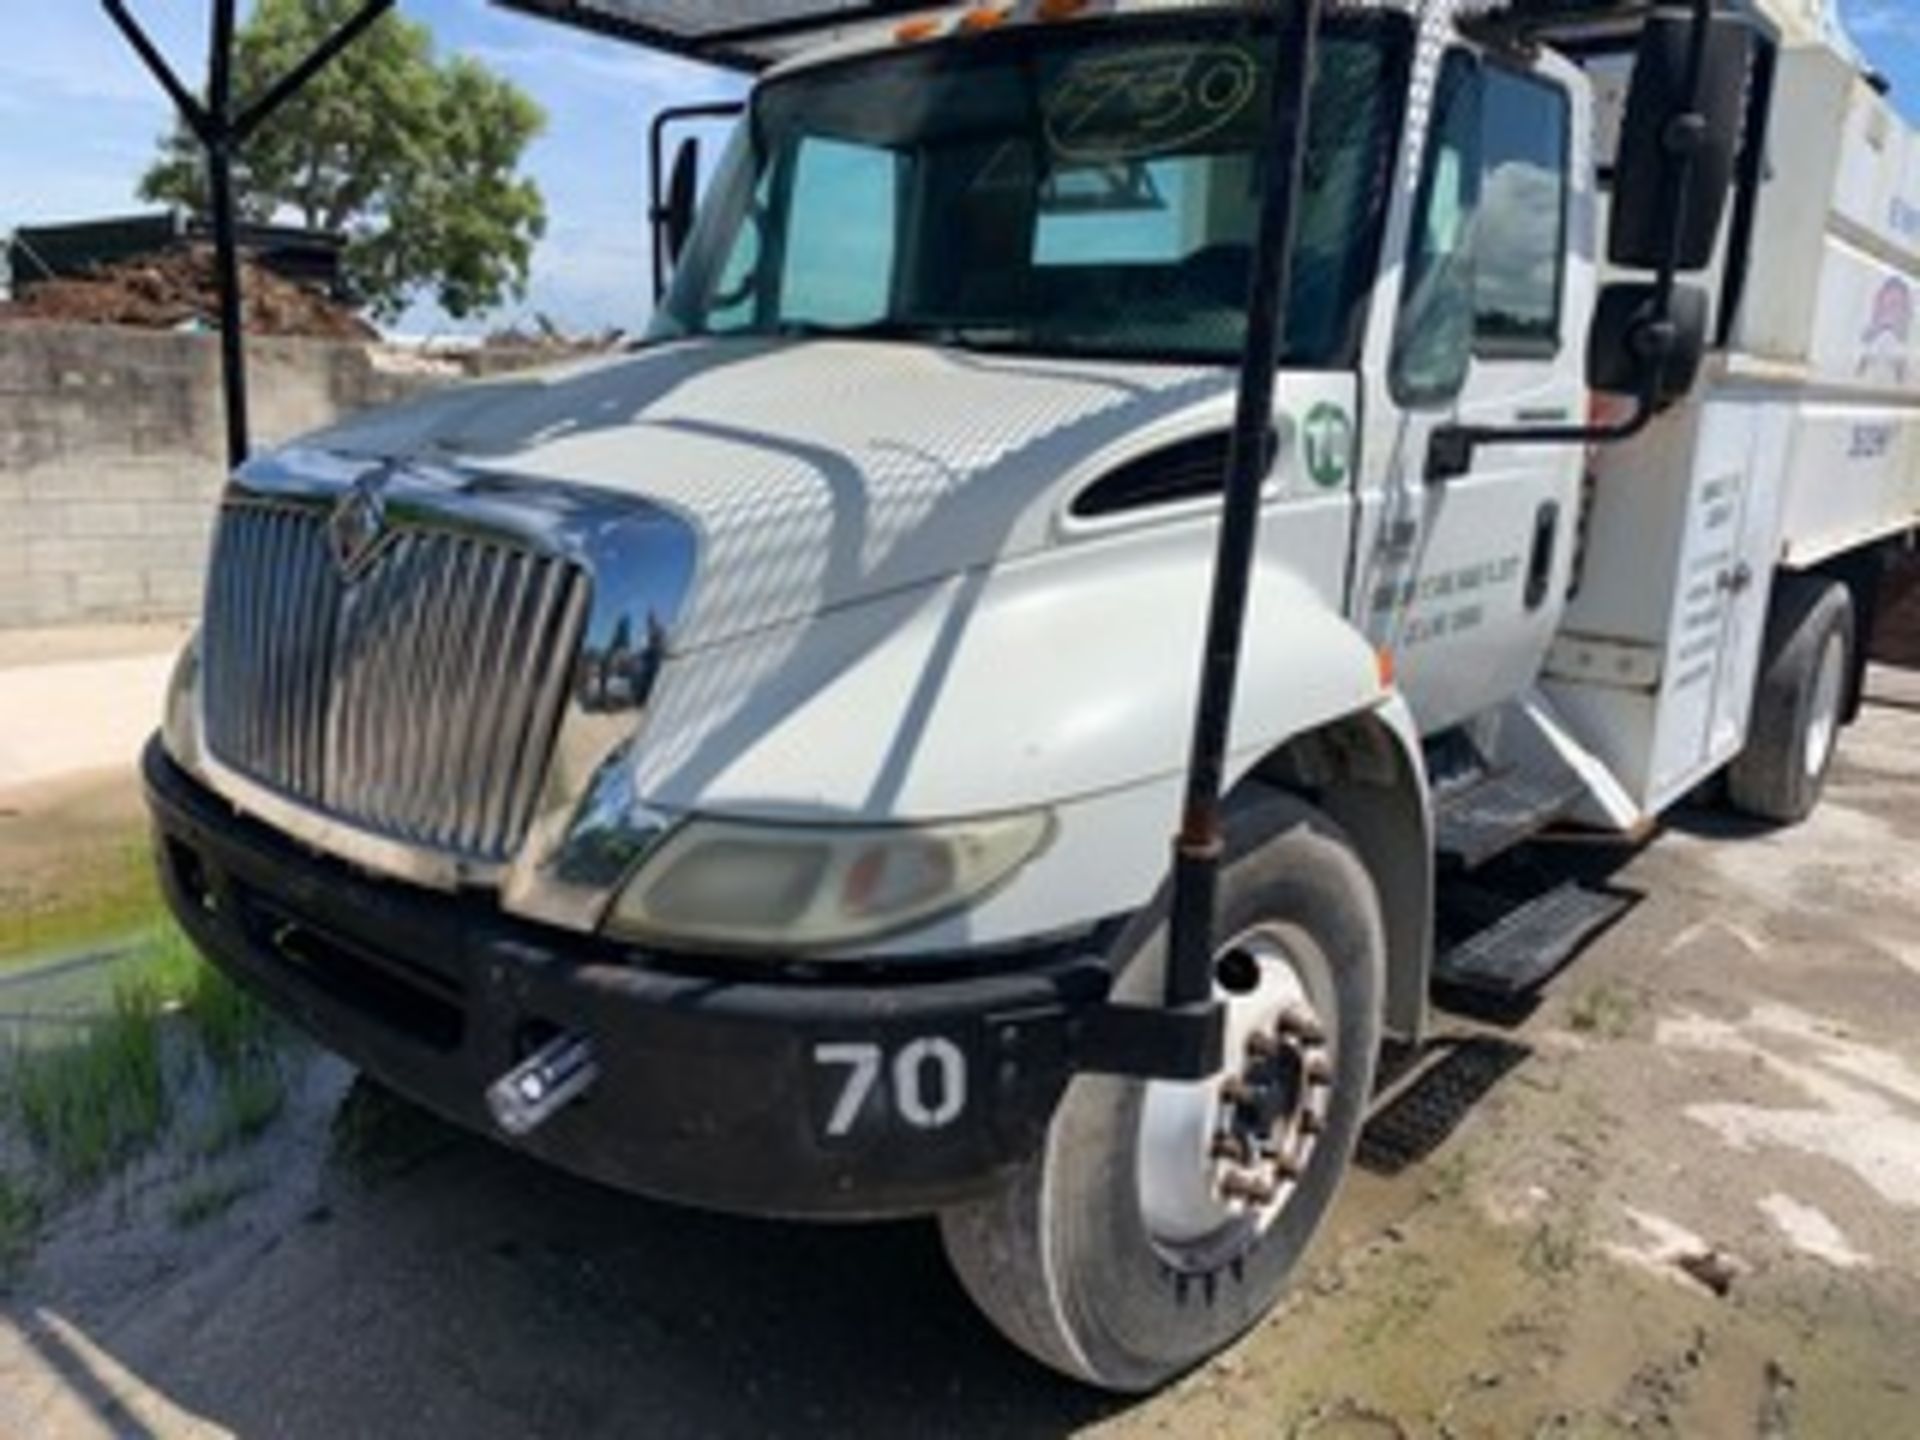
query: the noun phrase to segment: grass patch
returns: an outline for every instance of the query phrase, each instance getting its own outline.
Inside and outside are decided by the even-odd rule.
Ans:
[[[37,1197],[20,1182],[0,1173],[0,1281],[4,1281],[29,1251],[40,1220],[40,1207]]]
[[[189,1069],[210,1079],[210,1119],[194,1147],[200,1154],[220,1153],[257,1138],[285,1107],[286,1087],[279,1058],[284,1035],[269,1011],[204,962],[183,935],[169,926],[145,941],[123,967],[106,1009],[70,1042],[21,1048],[0,1072],[0,1115],[11,1115],[56,1189],[66,1190],[94,1183],[158,1142],[169,1128],[183,1083],[180,1043],[167,1044],[168,1032],[185,1038]]]
[[[30,1145],[61,1187],[93,1182],[159,1138],[170,1113],[159,1028],[162,1000],[156,988],[137,976],[116,983],[109,1012],[88,1026],[73,1043],[22,1050],[13,1058],[6,1097]]]
[[[169,1218],[178,1229],[191,1229],[223,1215],[258,1186],[253,1180],[234,1177],[209,1177],[194,1181],[175,1195],[168,1205]]]
[[[217,1156],[254,1141],[270,1127],[285,1107],[287,1087],[276,1059],[270,1057],[216,1071],[211,1117],[194,1147],[201,1156]]]
[[[207,1058],[218,1073],[257,1067],[263,1060],[272,1058],[287,1037],[275,1015],[250,993],[233,984],[225,975],[190,952],[192,968],[181,989],[179,1000]]]
[[[161,923],[163,912],[149,841],[139,834],[87,854],[72,871],[62,875],[58,887],[0,879],[0,970],[10,969],[37,958],[84,949],[150,930]]]

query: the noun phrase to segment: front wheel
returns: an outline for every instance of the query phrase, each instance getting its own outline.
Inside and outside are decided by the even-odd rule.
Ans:
[[[967,1292],[1009,1339],[1048,1365],[1088,1384],[1124,1393],[1154,1389],[1228,1345],[1272,1309],[1334,1199],[1365,1118],[1380,1037],[1386,942],[1378,893],[1351,844],[1329,818],[1287,795],[1263,790],[1231,815],[1217,916],[1216,992],[1228,1008],[1227,1064],[1217,1076],[1195,1083],[1080,1077],[1068,1089],[1040,1152],[993,1197],[942,1215],[945,1248]],[[1166,959],[1164,899],[1129,930],[1116,955],[1119,997],[1152,1004],[1161,994]]]

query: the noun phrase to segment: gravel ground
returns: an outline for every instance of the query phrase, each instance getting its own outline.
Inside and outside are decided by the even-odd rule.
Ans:
[[[1567,847],[1556,860],[1606,870],[1643,901],[1552,986],[1537,1010],[1499,1025],[1450,1016],[1412,1098],[1384,1112],[1329,1234],[1286,1307],[1227,1357],[1152,1400],[1120,1405],[1055,1381],[1003,1346],[965,1304],[926,1225],[817,1230],[725,1220],[646,1204],[549,1172],[432,1123],[314,1056],[283,1121],[237,1163],[230,1206],[188,1229],[168,1218],[189,1175],[163,1155],[57,1223],[0,1313],[0,1435],[576,1436],[855,1433],[1497,1437],[1644,1434],[1895,1439],[1920,1434],[1920,742],[1920,675],[1882,672],[1819,816],[1790,834],[1746,830],[1706,810],[1684,813],[1641,851]]]

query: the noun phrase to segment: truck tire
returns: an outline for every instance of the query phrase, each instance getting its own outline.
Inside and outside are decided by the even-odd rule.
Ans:
[[[1053,1118],[1045,1145],[994,1195],[940,1217],[947,1255],[972,1299],[1010,1340],[1044,1363],[1084,1383],[1124,1394],[1151,1391],[1222,1349],[1270,1312],[1335,1198],[1367,1113],[1381,1033],[1385,941],[1379,896],[1354,848],[1330,819],[1290,796],[1263,789],[1231,813],[1217,912],[1221,945],[1216,984],[1229,1009],[1227,1069],[1211,1080],[1190,1084],[1084,1076],[1074,1081]],[[1117,994],[1138,1004],[1157,1001],[1165,968],[1165,895],[1130,927],[1117,947]]]
[[[1770,610],[1746,747],[1727,770],[1729,800],[1736,810],[1766,821],[1791,825],[1805,819],[1819,803],[1845,718],[1857,636],[1854,605],[1848,588],[1838,581],[1814,575],[1784,575],[1778,580]]]

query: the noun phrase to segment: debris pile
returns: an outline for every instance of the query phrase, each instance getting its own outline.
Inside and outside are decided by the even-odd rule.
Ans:
[[[212,248],[196,245],[98,267],[83,278],[47,280],[32,286],[10,304],[0,304],[0,320],[123,326],[169,330],[218,328],[219,302]],[[243,260],[244,327],[248,334],[353,341],[376,340],[378,332],[351,308]]]
[[[596,334],[578,335],[568,333],[544,313],[535,313],[529,320],[491,331],[479,343],[483,350],[519,356],[540,353],[556,358],[603,353],[616,349],[628,339],[625,332],[617,328],[608,328]]]

